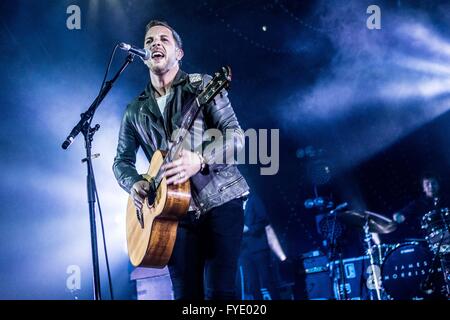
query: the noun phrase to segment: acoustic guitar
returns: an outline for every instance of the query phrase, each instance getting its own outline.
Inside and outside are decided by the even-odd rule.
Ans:
[[[231,80],[231,71],[229,67],[223,67],[194,99],[189,102],[187,110],[183,117],[179,130],[169,150],[165,151],[157,150],[152,156],[147,174],[143,175],[149,182],[153,191],[145,198],[142,210],[137,210],[131,197],[128,200],[126,218],[126,229],[128,253],[131,263],[136,267],[145,267],[162,268],[166,266],[171,256],[175,242],[179,219],[186,215],[191,201],[190,182],[189,180],[181,184],[175,185],[167,185],[163,170],[161,170],[162,165],[178,159],[188,133],[203,106],[211,102],[222,89],[228,88]]]

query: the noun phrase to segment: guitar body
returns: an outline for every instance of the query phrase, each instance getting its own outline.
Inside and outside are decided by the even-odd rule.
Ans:
[[[165,177],[161,182],[157,190],[155,199],[153,203],[149,203],[147,198],[145,199],[142,210],[142,217],[143,223],[137,217],[136,208],[130,195],[127,206],[126,223],[127,243],[129,256],[132,264],[136,267],[145,267],[162,268],[166,266],[171,256],[175,242],[178,224],[178,220],[186,214],[189,208],[191,197],[189,180],[182,184],[176,185],[167,185]],[[145,178],[149,180],[157,175],[163,163],[165,154],[158,150],[154,154],[151,161],[149,169]]]

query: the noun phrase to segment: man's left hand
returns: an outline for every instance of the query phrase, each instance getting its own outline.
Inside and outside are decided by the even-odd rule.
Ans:
[[[200,171],[201,165],[201,161],[199,155],[187,150],[182,150],[178,159],[171,162],[165,165],[160,168],[165,171],[164,175],[167,179],[167,184],[180,184],[185,182],[191,177]]]

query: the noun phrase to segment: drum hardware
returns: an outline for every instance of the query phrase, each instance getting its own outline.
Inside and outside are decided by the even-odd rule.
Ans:
[[[381,280],[379,276],[378,277],[377,267],[375,264],[375,262],[372,241],[372,236],[368,229],[370,229],[369,224],[370,219],[368,215],[366,218],[366,223],[365,223],[363,228],[364,232],[364,240],[367,246],[367,254],[369,257],[370,265],[369,267],[371,271],[372,278],[374,282],[374,287],[376,294],[377,301],[378,300],[382,300],[381,295]],[[379,245],[376,245],[380,255],[381,257],[381,251],[379,247]]]
[[[446,296],[450,301],[450,253],[447,253],[440,256],[440,257],[442,272],[444,277],[445,285]]]
[[[428,242],[431,250],[436,253],[445,253],[449,250],[450,244],[450,230],[449,226],[450,220],[450,214],[448,208],[441,208],[429,212],[422,217],[421,226],[425,233],[427,242]]]
[[[397,228],[397,224],[392,220],[374,212],[366,211],[352,211],[354,210],[340,211],[335,209],[329,214],[334,217],[334,221],[338,220],[354,227],[362,228],[364,232],[364,240],[367,250],[366,254],[368,255],[370,263],[369,272],[374,283],[370,286],[376,291],[376,296],[371,296],[371,300],[382,300],[382,289],[380,275],[380,267],[376,262],[381,263],[382,259],[381,246],[378,240],[374,245],[372,241],[373,234],[386,234],[392,232]],[[345,283],[345,276],[341,274],[339,278],[343,280],[345,284],[338,283],[338,288],[344,288],[343,293],[343,298],[347,300],[347,295]],[[342,257],[340,257],[340,273],[344,270],[342,263]],[[333,276],[333,268],[330,268],[332,278]],[[337,291],[340,298],[340,290]],[[346,208],[347,204],[341,208]]]
[[[383,262],[385,257],[397,244],[385,244],[379,243],[381,244],[374,244],[371,249],[373,253],[374,252],[375,252],[374,256],[375,264],[381,266]]]
[[[421,284],[421,287],[424,292],[428,294],[430,294],[434,293],[436,289],[436,285],[433,282],[431,276],[431,272]],[[441,240],[438,245],[436,249],[433,253],[433,258],[431,264],[431,268],[435,269],[439,261],[440,251],[440,249],[444,239],[444,234],[442,234]],[[430,250],[431,248],[432,252],[434,247],[430,245]]]
[[[335,250],[337,246],[334,232],[335,224],[339,221],[345,224],[362,229],[364,233],[364,241],[369,265],[367,269],[369,276],[367,283],[371,300],[382,300],[386,299],[401,300],[420,300],[433,298],[442,298],[440,288],[446,288],[449,297],[450,269],[450,238],[448,230],[449,221],[448,208],[439,212],[441,219],[437,219],[438,215],[429,213],[423,220],[428,223],[422,227],[428,231],[427,239],[418,239],[393,245],[382,244],[373,238],[374,234],[387,234],[397,230],[396,222],[382,215],[368,211],[357,211],[351,210],[329,213],[332,240],[331,257],[337,256],[336,266],[339,266],[339,270],[333,270],[333,264],[330,264],[330,275],[336,284],[336,272],[339,272],[337,299],[348,299],[345,284],[345,276],[340,273],[344,270],[342,260]],[[429,248],[424,244],[425,240],[429,244]],[[441,266],[439,266],[439,260],[441,260]]]
[[[450,230],[449,226],[450,220],[449,208],[437,208],[429,212],[422,217],[421,226],[425,233],[429,248],[434,253],[432,264],[435,267],[440,261],[442,273],[444,277],[445,287],[447,298],[450,298],[450,267],[449,263],[450,251]],[[424,281],[422,285],[425,292],[433,293],[436,288],[429,275]]]
[[[397,226],[396,222],[380,214],[368,211],[360,211],[349,210],[337,213],[338,218],[345,223],[355,227],[362,228],[364,233],[364,240],[367,249],[366,254],[369,258],[369,263],[370,263],[368,271],[371,275],[370,278],[373,283],[369,286],[376,292],[374,297],[373,292],[371,289],[371,300],[383,300],[384,292],[380,275],[380,266],[383,260],[382,246],[379,240],[373,243],[373,234],[387,234],[396,230]]]

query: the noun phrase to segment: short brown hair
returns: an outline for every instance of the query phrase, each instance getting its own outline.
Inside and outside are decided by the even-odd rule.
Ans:
[[[163,26],[171,30],[173,37],[178,48],[182,49],[182,41],[180,36],[179,35],[167,22],[158,20],[151,20],[147,25],[145,31],[146,34],[149,30],[151,28],[155,26]]]
[[[420,181],[422,184],[424,180],[434,180],[440,183],[440,177],[435,172],[431,171],[427,171],[421,174]]]

